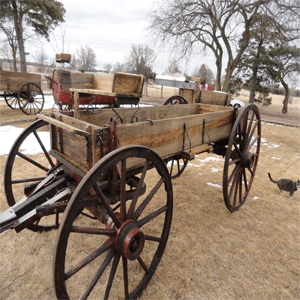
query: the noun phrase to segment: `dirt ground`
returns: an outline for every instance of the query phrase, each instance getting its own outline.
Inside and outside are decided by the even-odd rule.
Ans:
[[[300,161],[300,128],[262,123],[262,141],[258,167],[252,188],[245,203],[239,211],[231,214],[224,205],[222,190],[222,174],[224,161],[221,157],[211,154],[202,154],[197,156],[188,165],[182,176],[172,181],[174,192],[174,208],[171,231],[165,253],[153,278],[140,299],[282,299],[300,300],[300,192],[295,192],[294,197],[290,199],[287,192],[280,194],[276,185],[269,180],[267,173],[271,173],[274,179],[284,178],[299,179]],[[34,233],[26,229],[17,234],[13,229],[0,234],[0,300],[33,299],[55,299],[52,276],[52,267],[53,251],[57,232]],[[24,118],[21,112],[8,109],[4,106],[0,106],[0,123]],[[0,211],[7,209],[3,186],[4,168],[7,156],[0,156]],[[19,165],[19,171],[29,173],[33,170],[24,170],[24,165]],[[15,125],[24,127],[31,123],[19,123]]]

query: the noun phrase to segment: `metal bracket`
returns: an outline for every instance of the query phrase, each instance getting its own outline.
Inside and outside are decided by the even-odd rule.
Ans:
[[[182,151],[186,150],[185,149],[185,136],[187,135],[189,142],[189,150],[191,153],[191,141],[187,130],[187,126],[185,122],[184,124],[184,128],[183,141],[183,146]]]
[[[138,118],[137,118],[136,114],[139,109],[139,105],[138,104],[137,108],[131,118],[131,122],[132,124],[135,117],[136,121],[137,122],[138,122]]]
[[[202,144],[204,144],[204,136],[205,132],[206,132],[209,142],[208,140],[208,145],[211,145],[211,140],[209,135],[208,130],[206,126],[206,122],[204,118],[203,122],[203,126],[202,137]]]
[[[118,116],[116,120],[120,119],[121,124],[123,124],[123,120],[116,110],[112,107],[111,107],[113,111],[113,113],[114,111],[117,116]],[[112,116],[112,118],[113,118],[113,117]]]

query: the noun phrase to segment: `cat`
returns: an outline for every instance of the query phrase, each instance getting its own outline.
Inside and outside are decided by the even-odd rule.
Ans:
[[[276,183],[279,188],[281,193],[282,193],[283,190],[286,191],[290,192],[290,198],[292,198],[295,191],[297,191],[300,187],[300,180],[294,181],[290,179],[281,179],[276,181],[272,179],[270,173],[268,173],[268,175],[270,179],[273,183]]]

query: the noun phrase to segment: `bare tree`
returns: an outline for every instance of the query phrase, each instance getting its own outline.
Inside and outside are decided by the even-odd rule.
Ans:
[[[73,55],[73,64],[75,67],[77,69],[85,71],[94,71],[97,64],[96,59],[96,55],[94,51],[91,47],[87,46],[84,47],[86,48],[82,47],[78,50],[77,51],[75,55]]]
[[[6,17],[2,17],[1,19],[0,26],[0,31],[1,31],[5,34],[6,38],[6,42],[7,42],[11,50],[11,52],[13,63],[12,67],[13,66],[12,70],[16,72],[17,70],[17,59],[18,45],[17,38],[15,34],[14,28],[10,19],[11,18]]]
[[[258,14],[265,14],[270,22],[278,28],[279,34],[288,30],[290,34],[297,34],[299,27],[299,0],[230,0],[165,0],[152,15],[150,29],[154,35],[165,43],[169,42],[173,42],[175,48],[179,49],[182,56],[187,56],[197,45],[201,51],[204,56],[207,50],[211,51],[214,55],[217,69],[216,80],[216,89],[221,90],[221,73],[223,68],[223,64],[225,53],[227,58],[226,73],[223,88],[224,91],[229,91],[231,77],[249,43],[249,30],[254,18]],[[241,37],[243,37],[242,41],[239,43]]]
[[[123,72],[124,70],[124,64],[123,64],[119,62],[117,62],[113,67],[113,73],[119,72]]]
[[[196,68],[193,75],[198,77],[202,77],[205,78],[207,83],[209,84],[213,84],[214,80],[214,75],[212,71],[207,65],[203,64],[199,67],[201,68]]]
[[[111,64],[109,63],[108,63],[104,65],[104,72],[106,73],[110,73],[113,68]]]
[[[152,70],[154,63],[156,59],[156,56],[153,50],[147,45],[133,45],[131,51],[129,55],[126,59],[126,70],[131,73],[139,74],[143,74],[148,80],[152,75]]]
[[[42,47],[33,55],[34,60],[38,63],[38,69],[37,67],[38,72],[43,73],[46,71],[46,66],[45,66],[47,62],[48,58],[48,56],[45,51],[43,47]]]
[[[167,69],[166,68],[166,73],[172,74],[177,73],[181,73],[181,71],[178,64],[178,60],[177,60],[174,58],[173,58],[169,60],[169,65]]]

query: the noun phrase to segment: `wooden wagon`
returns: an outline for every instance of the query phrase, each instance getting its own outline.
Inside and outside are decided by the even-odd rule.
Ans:
[[[111,87],[108,89],[103,83],[103,79],[101,74],[83,73],[72,72],[60,69],[54,69],[53,71],[52,78],[46,77],[50,82],[55,104],[63,111],[69,111],[73,110],[75,105],[77,112],[80,105],[88,106],[89,112],[93,112],[98,106],[118,107],[121,105],[129,104],[134,105],[138,104],[142,94],[144,82],[144,78],[143,75],[139,75],[119,72],[114,74]],[[76,90],[75,94],[72,90]]]
[[[223,194],[226,207],[231,211],[235,211],[243,205],[252,185],[258,161],[261,136],[261,128],[259,111],[255,105],[251,104],[242,109],[238,115],[233,108],[196,103],[176,106],[104,109],[99,113],[78,110],[76,119],[72,113],[54,113],[49,116],[39,115],[39,120],[27,128],[16,141],[8,157],[5,172],[5,188],[9,209],[0,215],[0,232],[13,227],[18,232],[25,228],[35,231],[40,231],[58,228],[53,267],[54,285],[57,299],[89,298],[138,298],[151,280],[162,257],[166,246],[171,226],[173,207],[173,192],[171,178],[178,177],[185,168],[185,162],[193,159],[195,155],[204,152],[213,152],[225,157],[223,176]],[[21,151],[23,144],[32,134],[43,152],[44,158],[27,155]],[[21,178],[14,174],[14,165],[24,162],[41,171]],[[49,128],[51,138],[51,151],[47,150],[39,135]],[[59,215],[63,213],[61,223]],[[23,198],[19,200],[22,192]]]
[[[24,114],[33,115],[41,112],[43,108],[44,104],[44,95],[41,88],[41,75],[37,74],[27,73],[12,72],[6,71],[0,71],[0,97],[3,97],[9,107],[13,109],[20,108]]]

